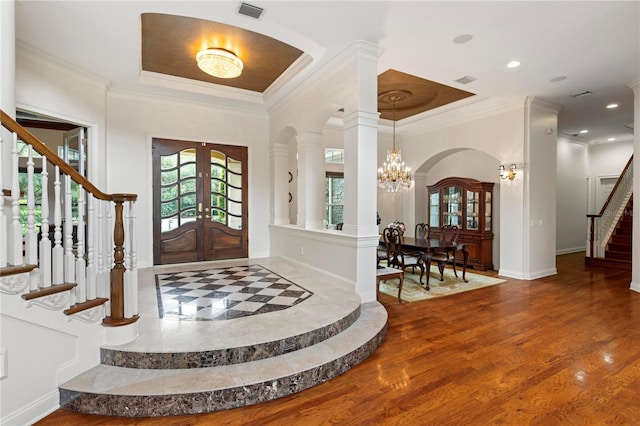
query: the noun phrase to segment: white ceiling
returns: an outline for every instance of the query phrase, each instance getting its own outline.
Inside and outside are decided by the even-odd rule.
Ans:
[[[580,141],[600,143],[613,136],[618,141],[633,140],[633,131],[625,126],[633,124],[633,92],[626,86],[640,77],[640,1],[498,1],[494,2],[476,1],[247,1],[266,10],[258,20],[237,13],[241,1],[33,1],[16,0],[16,38],[19,43],[46,52],[66,63],[112,82],[113,88],[177,93],[175,87],[171,89],[142,78],[140,70],[140,13],[151,12],[190,16],[235,25],[278,39],[302,50],[310,57],[311,63],[281,85],[279,96],[294,88],[297,83],[320,69],[356,40],[364,40],[379,44],[383,51],[379,61],[379,73],[392,69],[489,97],[506,98],[536,96],[560,106],[559,133],[571,135],[588,128],[589,133],[579,136]],[[454,44],[454,37],[468,33],[474,37],[465,44]],[[453,81],[465,75],[478,79],[464,86]],[[520,67],[510,70],[505,65],[514,58],[522,62]],[[576,99],[570,95],[586,91],[593,93]],[[613,101],[620,106],[609,111],[604,107]],[[565,75],[565,80],[553,83],[551,79]],[[193,92],[183,91],[180,96],[193,97]]]

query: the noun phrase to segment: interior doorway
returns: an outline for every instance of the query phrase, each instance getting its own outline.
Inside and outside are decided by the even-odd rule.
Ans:
[[[243,147],[154,138],[152,142],[153,156],[153,206],[154,264],[164,264],[248,257],[247,148]]]

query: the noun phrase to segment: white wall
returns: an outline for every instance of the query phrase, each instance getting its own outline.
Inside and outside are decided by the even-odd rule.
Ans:
[[[71,69],[40,52],[34,52],[27,46],[18,43],[16,68],[16,106],[22,109],[58,118],[70,123],[74,123],[88,128],[88,179],[99,189],[106,192],[106,180],[104,159],[106,150],[105,96],[109,84],[105,80]]]
[[[620,175],[628,161],[633,154],[633,140],[619,142],[596,144],[590,145],[588,150],[589,160],[589,166],[588,177],[589,175],[588,210],[588,214],[598,214],[602,204],[598,205],[596,193],[598,189],[598,181],[604,177],[613,177],[617,178]]]
[[[529,241],[524,248],[524,270],[523,279],[534,279],[557,273],[556,266],[556,180],[557,142],[557,117],[559,108],[553,105],[534,98],[527,99],[525,162],[522,166],[525,185],[524,224],[525,241]]]
[[[562,136],[557,139],[557,175],[556,212],[557,216],[556,233],[556,254],[563,254],[581,251],[586,249],[587,229],[587,219],[589,158],[587,145]]]
[[[524,99],[493,101],[479,100],[448,112],[418,117],[413,121],[408,119],[396,126],[400,133],[403,159],[412,170],[417,170],[419,183],[413,191],[392,196],[379,190],[380,206],[393,205],[390,217],[388,208],[384,208],[383,224],[399,217],[412,226],[420,215],[415,206],[426,206],[425,183],[433,178],[458,175],[497,182],[497,164],[524,164]],[[524,181],[523,172],[513,181],[502,181],[495,185],[494,212],[499,219],[499,224],[494,224],[494,247],[499,248],[493,258],[494,266],[499,264],[500,274],[522,278],[524,265],[523,261],[524,249],[528,244],[523,233],[524,199]],[[390,143],[381,137],[378,149],[378,162],[383,161]],[[465,166],[458,165],[457,161],[463,161]]]
[[[111,193],[125,192],[138,194],[136,209],[138,220],[138,256],[140,268],[153,265],[153,225],[152,138],[162,138],[243,146],[248,147],[249,176],[249,258],[269,256],[268,216],[270,175],[268,141],[269,127],[267,114],[261,113],[250,113],[213,106],[119,92],[109,94],[107,102],[107,121],[108,127],[106,164],[109,185],[107,191]]]

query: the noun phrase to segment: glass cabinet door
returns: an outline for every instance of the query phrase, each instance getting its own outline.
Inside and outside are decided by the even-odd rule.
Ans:
[[[485,221],[484,230],[487,231],[491,231],[492,227],[491,216],[492,218],[492,211],[491,207],[492,205],[491,192],[486,192],[485,195]]]
[[[461,227],[462,213],[462,190],[460,187],[452,186],[444,189],[443,198],[443,224],[454,225]]]
[[[466,194],[466,229],[471,230],[479,230],[479,225],[478,221],[479,219],[479,202],[480,194],[479,192],[467,191]]]
[[[436,192],[429,195],[429,223],[430,227],[436,228],[440,226],[439,223],[439,210],[440,206],[439,199],[439,194],[440,193]]]

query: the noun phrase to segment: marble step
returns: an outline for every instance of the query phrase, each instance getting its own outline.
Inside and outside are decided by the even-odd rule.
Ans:
[[[204,413],[254,404],[289,395],[319,384],[345,372],[365,359],[382,343],[386,335],[387,313],[383,306],[377,302],[369,302],[361,305],[360,314],[355,322],[339,333],[313,345],[290,352],[254,361],[200,368],[160,369],[121,367],[101,364],[60,386],[60,406],[65,408],[84,413],[114,416],[145,417],[165,416]]]
[[[255,341],[242,345],[237,345],[238,339],[229,342],[230,347],[224,347],[196,350],[184,350],[172,352],[124,350],[123,347],[101,348],[101,364],[120,367],[158,369],[180,369],[213,367],[224,365],[244,363],[284,354],[305,348],[321,342],[336,335],[350,327],[358,318],[360,314],[361,305],[358,304],[342,318],[338,318],[333,322],[309,330],[297,329],[290,330],[290,335],[284,334],[275,338],[271,332],[268,341]],[[211,342],[211,346],[215,346],[215,342]]]

